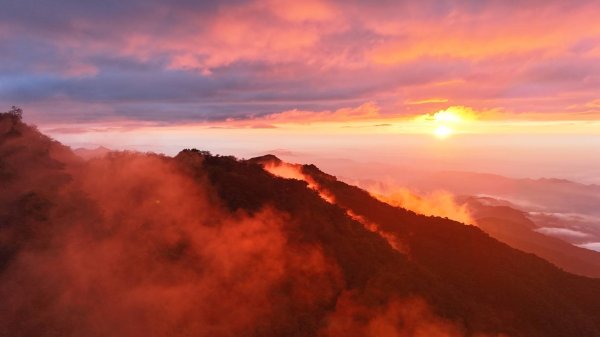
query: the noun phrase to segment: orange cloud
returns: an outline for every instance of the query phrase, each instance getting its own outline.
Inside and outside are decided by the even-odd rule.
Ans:
[[[335,10],[331,4],[326,1],[318,0],[311,0],[301,1],[287,0],[281,1],[270,0],[265,2],[265,5],[269,7],[271,11],[284,20],[292,22],[321,21],[327,21],[335,19]]]
[[[432,104],[439,103],[444,103],[448,102],[448,99],[442,98],[428,98],[424,99],[412,100],[408,100],[407,99],[406,104],[411,105]]]
[[[556,56],[567,52],[569,47],[575,42],[574,37],[581,39],[597,36],[600,32],[600,27],[591,8],[576,10],[566,15],[563,8],[550,6],[541,10],[535,7],[516,12],[504,13],[492,10],[467,14],[456,12],[437,22],[429,21],[422,22],[414,21],[408,23],[396,24],[387,22],[371,24],[373,28],[393,38],[372,50],[369,57],[373,62],[386,65],[406,62],[424,57],[441,58],[461,58],[474,60],[486,58],[494,58],[527,54],[533,54],[538,58],[545,56]]]
[[[372,195],[378,199],[391,205],[401,207],[422,215],[445,217],[465,224],[476,225],[466,204],[458,204],[454,195],[449,192],[443,191],[435,191],[425,194],[419,195],[409,189],[401,187],[383,189],[376,185],[365,187]]]
[[[332,24],[331,20],[335,19],[333,7],[323,1],[318,0],[302,1],[273,1],[269,0],[252,2],[242,5],[229,7],[225,6],[216,16],[205,23],[201,30],[199,26],[192,29],[189,35],[181,36],[158,45],[152,43],[152,47],[167,51],[171,54],[170,69],[199,69],[208,75],[213,68],[224,66],[240,60],[269,60],[273,62],[290,62],[300,57],[311,58],[322,58],[320,54],[314,51],[323,35],[338,29],[336,24]]]
[[[335,121],[348,122],[358,120],[364,120],[377,119],[381,117],[379,106],[373,102],[367,102],[355,108],[343,108],[333,111],[311,111],[291,110],[269,115],[265,117],[265,120],[275,122],[294,123],[327,122]]]

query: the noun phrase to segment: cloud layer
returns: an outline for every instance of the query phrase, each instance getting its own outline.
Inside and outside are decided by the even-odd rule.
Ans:
[[[165,122],[220,120],[275,114],[284,111],[335,111],[373,101],[381,107],[381,113],[424,113],[451,105],[466,105],[478,110],[499,108],[508,112],[545,114],[567,112],[578,116],[599,113],[597,88],[600,83],[600,23],[595,19],[594,1],[531,1],[526,4],[513,1],[479,1],[373,2],[236,0],[215,2],[173,1],[29,1],[0,0],[0,51],[4,57],[0,69],[0,104],[22,104],[36,122],[119,120],[123,119]]]

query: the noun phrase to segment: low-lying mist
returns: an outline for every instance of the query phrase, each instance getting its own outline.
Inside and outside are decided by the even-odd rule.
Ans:
[[[225,212],[204,184],[199,184],[184,175],[169,161],[159,156],[130,153],[114,153],[102,159],[93,160],[72,172],[71,180],[54,194],[41,226],[53,226],[35,233],[22,247],[2,275],[0,293],[4,303],[0,326],[23,335],[150,336],[181,335],[224,336],[275,331],[274,325],[294,324],[294,317],[286,312],[310,312],[332,302],[343,281],[333,262],[329,261],[317,246],[289,243],[281,225],[290,218],[268,207],[254,215]]]

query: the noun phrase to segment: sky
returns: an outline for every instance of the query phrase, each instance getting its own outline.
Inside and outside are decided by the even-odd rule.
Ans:
[[[555,175],[594,182],[593,165],[600,134],[600,7],[597,1],[516,1],[506,0],[404,1],[242,0],[220,1],[164,0],[0,0],[0,107],[22,106],[26,119],[50,135],[73,146],[105,146],[176,153],[175,147],[203,147],[226,154],[245,155],[271,150],[315,151],[328,156],[355,149],[389,151],[373,160],[397,160],[399,153],[415,152],[414,159],[433,147],[460,154],[455,158],[423,161],[449,168],[465,166],[466,161],[482,164],[472,169],[516,175],[515,161],[531,168],[520,175]]]

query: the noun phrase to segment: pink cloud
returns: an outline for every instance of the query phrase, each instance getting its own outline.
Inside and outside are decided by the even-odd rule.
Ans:
[[[359,106],[343,108],[333,111],[311,111],[291,110],[273,114],[264,117],[265,120],[275,122],[298,123],[306,123],[324,121],[342,121],[363,120],[376,119],[381,118],[380,109],[376,103],[372,102],[367,102]]]
[[[222,119],[272,114],[271,119],[312,120],[326,118],[356,118],[345,107],[368,101],[376,102],[381,113],[417,114],[452,105],[465,105],[481,110],[498,108],[519,113],[590,112],[586,104],[597,98],[596,89],[600,82],[598,42],[600,31],[593,0],[567,4],[558,1],[528,2],[517,7],[502,1],[467,2],[380,3],[326,1],[322,0],[292,1],[255,0],[231,3],[201,4],[155,2],[150,10],[132,3],[116,10],[94,4],[97,10],[83,12],[75,6],[59,8],[63,16],[46,15],[42,7],[36,15],[8,7],[15,19],[3,21],[0,38],[28,41],[41,49],[21,56],[11,48],[5,72],[17,70],[21,75],[48,75],[73,79],[58,83],[34,79],[23,88],[21,84],[7,94],[6,101],[33,100],[31,96],[64,97],[82,105],[104,103],[112,109],[124,100],[130,105],[152,101],[174,105],[196,103],[200,106],[185,106],[191,120],[201,119],[193,112],[203,110],[203,119]],[[151,88],[136,89],[153,81],[166,88],[183,87],[159,97]],[[241,104],[235,112],[216,113],[210,104]],[[129,106],[120,108],[118,114],[140,115],[147,107],[137,107],[133,113]],[[85,77],[98,79],[84,88],[78,81]],[[110,58],[129,63],[115,70]],[[122,88],[117,85],[128,78],[133,80]],[[174,118],[169,111],[163,111],[164,119]],[[176,76],[182,77],[165,84]]]

